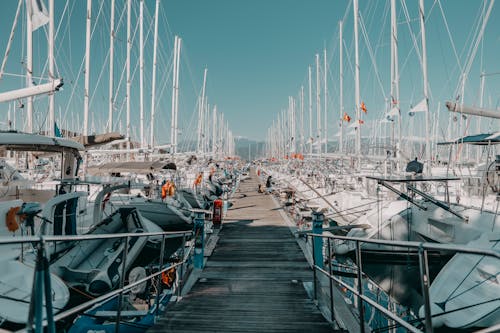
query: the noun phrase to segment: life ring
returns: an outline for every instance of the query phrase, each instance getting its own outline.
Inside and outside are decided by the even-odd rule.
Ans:
[[[171,267],[169,270],[162,272],[162,274],[161,276],[163,284],[165,284],[169,289],[172,288],[176,278],[176,269],[175,267]]]
[[[11,207],[7,213],[6,214],[6,224],[7,228],[10,232],[14,232],[18,230],[19,229],[19,225],[24,219],[24,215],[18,215],[18,213],[21,208],[22,207],[18,206],[16,207]]]

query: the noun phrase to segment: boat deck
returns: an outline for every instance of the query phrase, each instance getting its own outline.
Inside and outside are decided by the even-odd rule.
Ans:
[[[252,177],[241,183],[239,190],[235,195],[236,200],[234,206],[229,210],[219,235],[218,242],[199,277],[189,293],[177,302],[170,303],[156,325],[147,332],[334,332],[333,327],[323,316],[304,288],[303,282],[312,282],[313,273],[306,260],[303,253],[282,217],[271,196],[257,193],[259,180],[252,171]]]

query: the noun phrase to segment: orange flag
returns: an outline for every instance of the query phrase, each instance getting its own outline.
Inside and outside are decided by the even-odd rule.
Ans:
[[[345,111],[343,118],[344,121],[350,122],[351,118]]]
[[[367,109],[365,103],[363,102],[362,101],[360,107],[363,112],[366,113],[367,113]]]

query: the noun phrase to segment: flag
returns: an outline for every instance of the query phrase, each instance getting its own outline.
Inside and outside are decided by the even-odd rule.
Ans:
[[[54,124],[54,136],[57,137],[62,137],[62,135],[58,126],[57,125],[56,121]]]
[[[365,103],[363,102],[362,101],[360,107],[363,112],[366,113],[367,113],[367,109]]]
[[[343,118],[344,121],[350,122],[351,118],[345,111]]]
[[[49,17],[48,12],[45,6],[41,0],[26,0],[26,4],[28,12],[31,17],[32,25],[32,31],[35,31],[42,26],[49,22]]]
[[[427,101],[425,98],[409,110],[409,115],[412,116],[417,112],[427,112],[428,110],[428,106]]]
[[[360,119],[358,121],[360,125],[365,123],[364,122],[364,121]]]

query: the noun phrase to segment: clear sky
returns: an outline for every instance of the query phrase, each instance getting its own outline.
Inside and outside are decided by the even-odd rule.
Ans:
[[[196,130],[196,98],[200,92],[204,66],[208,68],[207,94],[210,105],[217,104],[218,111],[223,112],[234,135],[263,140],[267,129],[288,104],[288,96],[298,96],[301,85],[307,86],[307,67],[314,64],[314,57],[326,47],[328,53],[329,119],[330,138],[337,131],[339,114],[338,107],[339,75],[338,21],[344,19],[344,103],[346,112],[354,115],[353,74],[353,15],[350,0],[162,0],[160,20],[160,50],[157,87],[158,105],[157,142],[169,142],[170,120],[171,70],[173,36],[177,33],[183,40],[180,91],[180,110],[179,121],[183,138],[193,138]],[[467,62],[481,22],[483,1],[455,0],[426,1],[430,99],[431,110],[435,114],[439,103],[456,97],[460,70]],[[64,90],[56,95],[56,112],[58,123],[73,129],[81,129],[83,114],[83,71],[86,0],[56,1],[56,24],[59,28],[56,40],[56,59],[58,72],[65,80]],[[360,47],[361,95],[368,108],[367,123],[383,118],[390,87],[389,0],[361,1]],[[424,117],[409,118],[406,111],[423,97],[421,66],[414,47],[413,37],[420,44],[420,31],[418,19],[418,1],[406,1],[409,18],[408,23],[402,1],[397,1],[401,78],[401,105],[404,117],[406,134],[419,134]],[[93,30],[91,57],[91,127],[94,132],[103,132],[107,120],[109,28],[110,1],[93,0]],[[490,73],[499,72],[498,56],[500,49],[500,11],[494,7],[487,25],[484,39],[471,66],[465,91],[465,103],[478,105],[479,101],[479,77],[481,70]],[[124,79],[126,33],[125,0],[116,0],[115,81],[114,129],[123,131],[125,124]],[[132,133],[137,138],[139,125],[138,22],[139,0],[133,0],[132,24],[134,35],[132,55]],[[154,13],[154,0],[146,0],[145,93],[146,124],[149,124],[152,58],[152,17]],[[6,72],[12,74],[23,74],[22,56],[24,48],[22,19],[16,32]],[[3,57],[17,5],[17,0],[7,0],[3,8],[0,23],[0,52]],[[47,77],[45,67],[46,56],[45,29],[40,29],[34,33],[35,76]],[[500,77],[491,76],[486,79],[485,106],[498,107]],[[37,126],[41,129],[47,114],[46,98],[39,98],[35,106]],[[22,87],[22,78],[7,76],[0,82],[0,92]],[[447,132],[448,114],[441,108],[439,132]],[[9,105],[3,104],[0,108],[8,111]],[[16,114],[20,117],[24,111],[17,109]]]

